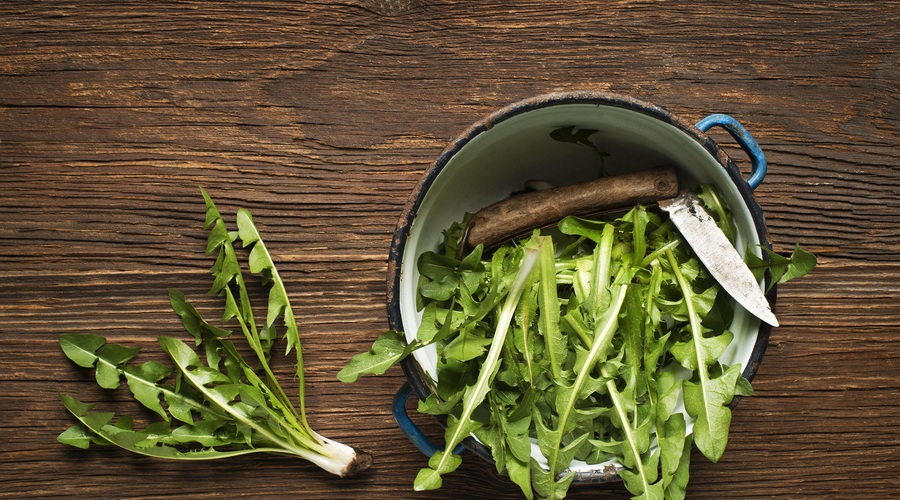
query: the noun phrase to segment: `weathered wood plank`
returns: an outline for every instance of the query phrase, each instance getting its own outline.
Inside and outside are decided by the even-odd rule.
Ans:
[[[898,60],[900,5],[896,2],[774,2],[727,5],[695,3],[499,1],[348,0],[340,2],[244,2],[240,4],[95,2],[41,4],[8,1],[0,5],[0,402],[0,496],[137,496],[208,497],[286,494],[320,498],[518,498],[517,489],[471,455],[438,493],[414,494],[410,485],[424,459],[394,426],[388,404],[403,380],[400,369],[347,386],[333,378],[337,370],[387,326],[384,302],[386,260],[393,230],[409,192],[449,139],[486,113],[516,100],[553,90],[592,89],[623,93],[655,102],[692,121],[722,111],[740,119],[761,143],[769,160],[769,174],[757,192],[776,251],[787,253],[797,241],[820,256],[820,269],[805,279],[780,286],[778,312],[783,326],[775,330],[754,384],[758,394],[738,404],[728,450],[717,465],[694,454],[690,498],[841,497],[891,498],[900,487],[899,351],[894,334],[900,324],[900,249]],[[190,465],[149,460],[113,450],[82,452],[55,443],[55,436],[71,423],[56,395],[63,391],[123,411],[133,409],[126,394],[106,395],[59,353],[55,338],[62,332],[93,332],[142,348],[149,359],[159,355],[155,337],[181,334],[178,319],[168,310],[167,287],[183,288],[203,311],[213,315],[218,302],[204,295],[209,282],[199,185],[207,188],[227,215],[242,206],[252,209],[297,305],[306,352],[310,416],[319,432],[376,452],[374,470],[358,478],[338,481],[299,461],[266,456]],[[572,491],[570,498],[620,498],[626,493],[619,484]],[[743,155],[724,133],[711,132],[743,166]],[[428,434],[440,435],[436,422],[415,415]],[[288,362],[276,368],[289,381]]]

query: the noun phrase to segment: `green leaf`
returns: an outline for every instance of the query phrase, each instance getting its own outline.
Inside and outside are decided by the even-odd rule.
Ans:
[[[264,285],[270,287],[269,291],[266,322],[262,330],[268,332],[275,332],[276,322],[280,318],[284,326],[285,356],[293,351],[296,359],[295,371],[300,406],[298,412],[294,412],[287,397],[280,388],[264,356],[259,356],[269,384],[275,388],[275,395],[282,408],[291,408],[291,413],[298,413],[300,431],[315,441],[306,418],[305,403],[305,385],[302,348],[299,335],[299,328],[285,286],[259,233],[253,222],[252,215],[245,209],[239,209],[236,216],[239,236],[245,248],[250,248],[249,266],[252,273],[260,274]],[[241,304],[250,303],[245,297],[246,288],[241,286]],[[246,337],[253,343],[254,337],[245,333]]]
[[[642,476],[627,469],[621,469],[619,475],[625,484],[627,489],[633,494],[632,499],[647,500],[664,500],[664,492],[662,482],[658,481],[654,483],[647,484]],[[643,464],[643,469],[653,471],[659,454],[655,453],[648,457],[646,463]]]
[[[684,443],[682,447],[682,452],[681,459],[673,475],[665,481],[665,498],[675,500],[683,500],[686,496],[686,490],[689,479],[689,474],[690,458],[693,439],[692,435],[687,435],[684,439]]]
[[[524,428],[518,431],[508,426],[506,429],[506,444],[511,456],[521,464],[527,464],[532,451],[531,441],[528,432],[530,425],[530,418],[526,418],[519,421],[525,424]]]
[[[101,347],[106,344],[106,339],[100,336],[88,334],[64,334],[59,336],[59,343],[63,351],[68,358],[79,366],[86,368],[92,368],[97,360],[96,352]]]
[[[607,349],[616,330],[618,316],[624,303],[627,285],[633,272],[628,266],[622,266],[613,282],[616,284],[612,294],[611,303],[598,322],[593,337],[593,344],[583,364],[584,368],[579,370],[571,389],[571,396],[566,399],[564,405],[558,402],[556,406],[560,408],[557,429],[548,436],[549,440],[544,445],[542,449],[547,457],[550,468],[550,472],[553,476],[562,470],[560,466],[565,462],[559,458],[563,448],[562,443],[563,434],[568,430],[569,420],[573,415],[578,395],[589,378],[591,370],[600,354]]]
[[[716,362],[728,346],[733,341],[733,334],[726,330],[722,334],[712,337],[707,337],[701,334],[698,339],[692,337],[687,341],[674,343],[670,348],[670,352],[685,368],[696,371],[698,360],[702,359],[704,364],[708,366]],[[698,344],[700,348],[699,355],[697,351]]]
[[[713,462],[717,462],[721,457],[728,442],[728,432],[732,416],[731,410],[726,406],[731,402],[740,373],[740,365],[732,365],[721,376],[708,380],[705,385],[688,381],[684,382],[684,402],[687,413],[696,419],[693,429],[695,443],[700,451]]]
[[[140,348],[129,348],[114,344],[107,344],[105,338],[88,334],[79,335],[75,334],[65,334],[60,336],[59,341],[61,348],[70,359],[80,366],[87,368],[94,367],[96,382],[105,389],[115,389],[119,386],[120,378],[120,366],[139,354]]]
[[[726,292],[717,294],[714,302],[708,312],[703,318],[702,323],[703,327],[713,332],[721,332],[729,328],[733,320],[734,314],[734,310],[732,306],[732,299]]]
[[[565,360],[568,348],[566,340],[563,336],[560,327],[560,306],[558,294],[554,258],[554,246],[551,239],[541,246],[538,265],[540,278],[538,300],[540,311],[538,326],[540,333],[544,340],[545,347],[552,376],[554,380],[560,380],[562,364]]]
[[[648,247],[646,231],[648,225],[650,221],[650,217],[646,209],[643,205],[638,205],[625,214],[620,220],[631,223],[632,251],[633,252],[631,261],[637,263],[642,262],[646,256]]]
[[[439,282],[448,279],[454,279],[456,275],[457,260],[434,252],[424,252],[416,261],[418,273],[430,280]]]
[[[735,230],[731,221],[727,208],[712,186],[708,184],[704,184],[699,187],[697,196],[703,203],[708,210],[714,217],[718,226],[730,241],[734,240]]]
[[[537,462],[532,459],[530,466],[532,477],[532,483],[533,489],[539,498],[550,500],[560,500],[566,497],[569,488],[575,476],[575,472],[569,472],[558,479],[552,472],[542,468]]]
[[[139,365],[130,365],[124,368],[127,385],[134,397],[146,407],[158,414],[166,420],[170,419],[160,403],[160,398],[165,390],[157,384],[172,373],[172,368],[155,361],[150,361]]]
[[[657,421],[663,423],[667,421],[670,415],[674,415],[681,396],[682,386],[682,381],[676,378],[674,371],[670,370],[657,372],[656,381],[656,414]]]
[[[603,236],[603,230],[608,224],[599,221],[595,221],[573,216],[567,216],[558,223],[559,230],[564,234],[585,237],[596,243],[600,242]]]
[[[83,403],[68,395],[61,394],[60,399],[65,407],[76,417],[83,417],[97,405]]]
[[[251,272],[255,274],[262,274],[264,284],[271,283],[268,300],[266,327],[272,328],[279,317],[283,320],[285,326],[286,354],[296,349],[297,363],[297,375],[301,389],[303,383],[302,360],[299,331],[284,284],[258,231],[253,222],[251,213],[244,209],[239,209],[236,218],[240,238],[245,248],[251,247],[249,267]]]
[[[744,396],[748,397],[754,395],[754,390],[749,380],[742,376],[738,378],[735,389],[735,396]]]
[[[58,442],[68,445],[83,449],[88,449],[91,443],[103,444],[106,442],[80,424],[77,424],[70,427],[57,437]]]
[[[445,301],[450,299],[456,292],[458,283],[448,277],[440,281],[429,280],[425,280],[418,289],[418,293],[422,296],[429,299],[437,301]]]
[[[229,335],[231,331],[216,327],[210,324],[202,318],[198,311],[190,303],[182,292],[176,289],[170,289],[169,292],[170,303],[173,310],[181,319],[182,323],[187,331],[193,336],[198,346],[205,340],[212,337],[217,338]]]
[[[347,383],[355,382],[359,376],[367,374],[380,375],[404,358],[414,349],[414,345],[407,345],[402,333],[394,331],[386,331],[377,338],[368,352],[357,354],[338,372],[337,377],[340,381]]]
[[[506,471],[508,476],[512,482],[519,486],[525,498],[529,500],[533,499],[534,495],[531,483],[531,469],[529,465],[530,457],[523,461],[514,456],[508,456],[506,463]]]
[[[497,320],[497,327],[493,334],[491,346],[474,385],[466,387],[462,401],[463,407],[456,424],[449,425],[445,433],[445,446],[447,450],[453,450],[471,430],[471,417],[477,406],[481,404],[490,389],[490,385],[499,368],[499,361],[506,335],[512,321],[516,306],[537,263],[539,248],[529,247],[525,252]],[[434,480],[434,474],[442,475],[449,466],[445,462],[453,457],[453,453],[443,453],[438,463],[430,465],[431,472],[420,473],[421,479],[417,477],[417,489],[420,485],[440,485],[439,480]]]
[[[624,399],[617,389],[614,381],[610,379],[607,383],[607,390],[616,413],[616,424],[623,432],[625,439],[621,460],[626,469],[622,469],[619,473],[631,493],[646,498],[662,498],[662,485],[657,483],[659,454],[648,452],[650,444],[650,428],[653,421],[649,419],[637,426],[633,425],[629,414],[629,407],[635,406]]]
[[[455,454],[443,451],[438,451],[429,459],[429,467],[421,469],[414,480],[414,490],[421,491],[439,489],[442,485],[442,480],[441,476],[456,470],[461,463],[461,458]]]
[[[88,412],[93,405],[86,405],[68,396],[62,395],[61,399],[64,405],[79,422],[86,435],[92,436],[91,443],[115,445],[132,452],[158,458],[189,460],[203,460],[224,458],[257,452],[273,452],[273,448],[262,448],[221,451],[214,449],[203,449],[182,451],[175,447],[159,443],[157,438],[158,433],[155,429],[150,432],[141,432],[130,430],[130,425],[117,425],[111,424],[115,414],[107,412]],[[67,435],[68,430],[61,439],[71,442],[63,443],[80,447],[86,442],[77,435],[82,431],[73,431]]]
[[[672,251],[667,251],[667,257],[672,267],[688,307],[689,326],[694,344],[694,352],[697,359],[695,365],[697,383],[687,382],[683,383],[685,407],[688,413],[696,419],[693,429],[698,449],[713,462],[718,461],[724,451],[727,441],[727,435],[731,420],[731,410],[726,406],[733,397],[737,378],[740,374],[739,367],[735,365],[730,367],[722,376],[711,380],[703,354],[706,348],[702,342],[701,321],[693,306],[692,291],[687,281],[680,271]]]
[[[231,439],[222,439],[217,432],[223,425],[224,421],[204,420],[192,425],[183,425],[173,430],[171,433],[172,440],[177,443],[184,444],[197,444],[204,447],[223,446],[231,444]]]
[[[463,331],[453,340],[445,346],[442,355],[448,357],[462,361],[468,361],[479,357],[485,353],[487,347],[493,342],[491,338],[482,337],[468,331],[468,329]]]
[[[643,314],[642,291],[637,286],[630,286],[626,292],[625,299],[623,305],[624,314],[619,323],[623,340],[622,348],[625,352],[626,368],[625,380],[626,384],[626,390],[630,393],[632,398],[643,395],[647,388],[643,375],[642,364],[644,357],[644,340],[643,335],[645,323],[645,318]]]
[[[799,244],[796,244],[794,249],[790,258],[790,263],[782,276],[777,279],[780,284],[796,278],[804,276],[814,269],[817,264],[817,258],[811,253],[801,248]]]
[[[765,247],[761,247],[766,253],[768,260],[758,257],[752,252],[748,251],[746,257],[747,264],[757,279],[761,279],[766,270],[770,271],[772,278],[772,284],[781,283],[804,276],[813,270],[817,264],[817,258],[811,253],[801,248],[799,244],[795,244],[795,247],[790,257],[785,257]]]
[[[106,344],[97,351],[98,358],[96,366],[96,380],[101,387],[108,389],[115,389],[119,386],[120,378],[120,366],[138,354],[140,350],[139,348],[128,348],[114,344]]]
[[[419,327],[416,333],[416,338],[423,343],[431,343],[435,339],[440,337],[439,333],[441,332],[443,326],[446,325],[446,329],[449,330],[451,322],[449,318],[452,314],[451,310],[441,311],[436,302],[430,302],[422,311],[422,316]],[[439,309],[444,318],[441,322],[438,319]]]
[[[670,484],[678,476],[680,467],[686,466],[684,458],[686,452],[689,457],[690,449],[688,442],[685,419],[683,413],[673,413],[665,422],[661,432],[658,432],[658,440],[660,452],[661,475],[663,486],[667,489]],[[688,446],[687,451],[684,446]]]

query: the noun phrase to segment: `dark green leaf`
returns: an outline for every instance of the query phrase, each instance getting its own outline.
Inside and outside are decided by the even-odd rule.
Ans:
[[[541,248],[538,267],[540,277],[538,299],[540,310],[538,329],[544,340],[545,350],[553,379],[560,380],[562,365],[566,358],[568,348],[566,340],[563,336],[560,327],[560,307],[554,259],[554,246],[549,239]]]
[[[662,432],[658,432],[660,453],[661,473],[663,486],[667,488],[671,482],[675,479],[679,472],[679,468],[686,465],[683,459],[686,452],[689,456],[690,449],[685,450],[687,433],[686,430],[686,422],[682,413],[672,413],[664,423]]]
[[[565,127],[557,128],[550,132],[550,137],[555,140],[561,142],[570,143],[590,148],[599,154],[605,154],[600,150],[598,146],[591,141],[590,137],[598,132],[598,130],[578,128],[574,125]]]
[[[530,457],[524,461],[519,460],[518,457],[509,455],[506,461],[506,473],[512,482],[519,486],[524,496],[528,500],[532,500],[534,496],[531,483],[531,469],[529,465]]]
[[[719,335],[712,337],[706,337],[702,335],[695,339],[691,333],[692,338],[684,342],[676,342],[670,347],[670,351],[675,358],[686,368],[690,370],[696,370],[698,361],[700,358],[707,366],[715,363],[731,342],[733,339],[733,334],[729,331],[725,331]],[[697,346],[698,342],[701,347],[701,351],[698,357]]]
[[[60,336],[59,341],[61,348],[70,359],[80,366],[87,368],[94,367],[96,380],[100,386],[106,389],[115,389],[119,386],[121,366],[139,353],[140,348],[129,348],[114,344],[107,344],[105,338],[99,336],[87,334],[80,335],[76,334],[66,334]]]
[[[532,478],[532,485],[534,492],[539,498],[551,500],[560,500],[566,497],[569,488],[575,476],[575,472],[569,472],[557,479],[556,475],[541,467],[536,461],[532,460],[530,466]]]
[[[231,444],[231,440],[221,438],[217,432],[223,425],[225,421],[204,420],[192,425],[183,425],[173,430],[171,434],[173,442],[181,444],[197,444],[204,447],[223,446]]]
[[[454,279],[456,274],[456,267],[458,260],[431,252],[424,252],[417,260],[417,269],[420,274],[432,281],[440,282],[446,279]]]

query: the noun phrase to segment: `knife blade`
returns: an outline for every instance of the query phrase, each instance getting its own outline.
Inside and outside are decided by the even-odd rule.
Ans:
[[[677,173],[673,167],[666,166],[602,178],[578,184],[556,187],[513,196],[477,211],[470,219],[459,246],[458,253],[459,257],[480,243],[489,248],[528,234],[531,230],[552,225],[568,215],[586,216],[608,210],[642,203],[646,204],[656,202],[665,211],[704,265],[727,293],[751,314],[774,327],[779,325],[758,282],[740,255],[693,193],[679,188]]]
[[[681,233],[699,259],[727,293],[749,312],[761,320],[773,326],[778,326],[778,322],[758,282],[746,264],[744,260],[695,195],[687,190],[683,190],[675,198],[658,201],[659,207],[669,214],[670,219]]]

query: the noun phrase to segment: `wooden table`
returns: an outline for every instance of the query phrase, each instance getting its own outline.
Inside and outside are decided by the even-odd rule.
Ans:
[[[386,328],[386,261],[393,231],[411,189],[449,140],[488,112],[520,99],[555,90],[602,90],[649,100],[692,122],[716,111],[736,116],[758,139],[769,158],[769,174],[757,192],[776,251],[787,254],[798,241],[821,260],[814,274],[779,288],[778,311],[782,326],[774,331],[754,384],[758,393],[737,406],[726,456],[715,465],[694,452],[689,498],[889,498],[900,489],[900,267],[899,2],[880,2],[611,2],[348,0],[341,2],[148,3],[0,3],[0,438],[0,497],[217,497],[251,495],[303,498],[518,498],[517,489],[471,454],[438,492],[415,494],[410,484],[425,458],[405,439],[392,420],[389,402],[404,379],[399,369],[349,385],[336,381],[335,372]],[[251,208],[295,303],[306,350],[309,418],[320,433],[374,452],[376,464],[360,477],[338,480],[303,461],[269,455],[187,464],[153,460],[106,447],[82,451],[57,444],[55,437],[73,421],[57,399],[62,392],[123,412],[135,411],[127,394],[105,393],[58,350],[61,333],[95,333],[145,350],[146,359],[158,359],[157,335],[187,336],[169,307],[166,288],[178,287],[209,313],[218,303],[204,294],[210,284],[199,186],[204,186],[230,217],[238,207]],[[571,498],[619,498],[627,495],[620,484],[571,491]],[[743,164],[743,154],[721,133],[712,135]],[[439,434],[432,419],[415,417],[426,432]],[[275,367],[289,382],[291,369],[285,361]]]

